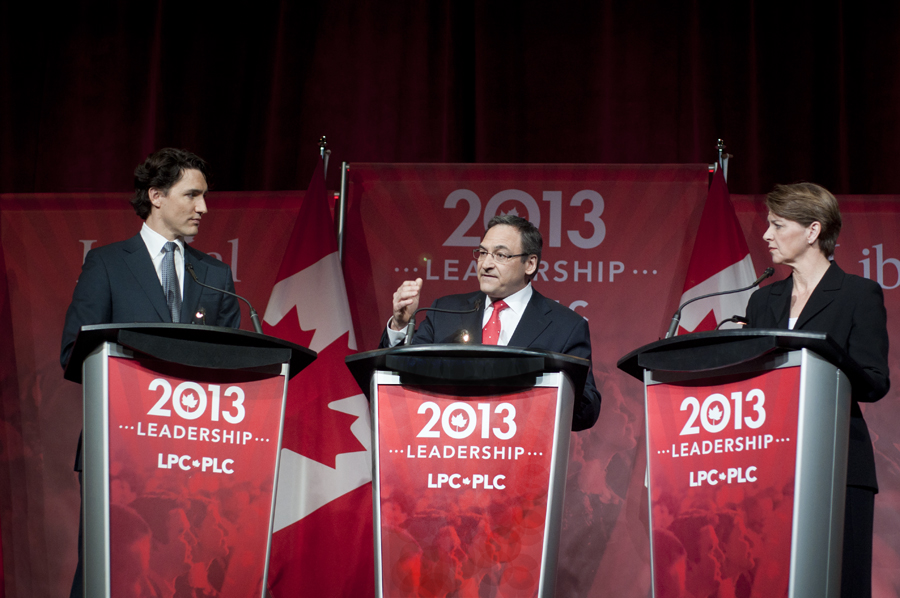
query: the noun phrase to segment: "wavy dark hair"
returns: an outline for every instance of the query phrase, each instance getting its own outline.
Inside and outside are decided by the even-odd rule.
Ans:
[[[185,170],[194,169],[199,171],[209,180],[208,165],[202,158],[186,150],[171,148],[163,148],[152,154],[140,165],[135,168],[134,179],[135,192],[130,201],[135,211],[140,218],[145,220],[151,212],[152,206],[149,196],[149,189],[155,188],[166,194],[182,177]]]

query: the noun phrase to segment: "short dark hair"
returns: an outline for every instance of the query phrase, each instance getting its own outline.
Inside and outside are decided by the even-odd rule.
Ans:
[[[166,194],[182,177],[185,170],[193,169],[201,172],[208,181],[209,177],[208,165],[202,158],[186,150],[171,148],[163,148],[152,154],[142,164],[137,166],[134,173],[134,180],[135,192],[130,201],[140,219],[146,220],[152,210],[152,206],[149,196],[149,189],[155,188]]]
[[[767,195],[766,204],[769,210],[779,217],[794,221],[806,227],[818,221],[822,227],[817,240],[820,249],[827,258],[833,255],[842,224],[842,220],[836,199],[827,189],[812,183],[804,182],[790,185],[776,185],[773,191]]]
[[[536,255],[538,259],[537,266],[540,265],[542,250],[542,236],[539,230],[528,220],[519,216],[513,215],[497,215],[490,220],[487,226],[485,233],[493,227],[497,225],[506,225],[517,229],[520,235],[522,250],[526,255],[521,258],[522,263],[527,261],[529,255]],[[538,270],[536,268],[535,276]]]

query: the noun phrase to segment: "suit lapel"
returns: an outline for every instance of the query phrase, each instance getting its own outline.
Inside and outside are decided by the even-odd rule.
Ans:
[[[546,304],[547,300],[534,289],[532,296],[508,344],[511,347],[529,347],[538,336],[553,322],[549,316],[550,309]]]
[[[486,300],[486,295],[480,292],[478,292],[468,300],[468,309],[473,309],[478,301],[479,309],[475,312],[464,315],[462,321],[462,328],[469,331],[473,343],[482,343],[482,324],[484,315]]]
[[[140,285],[145,294],[163,322],[170,322],[171,318],[159,278],[155,270],[150,255],[139,233],[127,241],[122,247],[125,253],[124,261]]]
[[[776,328],[788,328],[790,313],[790,300],[792,293],[792,288],[793,282],[792,277],[784,280],[784,284],[777,285],[773,285],[771,293],[772,300],[769,303],[769,309]]]
[[[833,261],[832,263],[810,296],[799,317],[794,329],[800,329],[834,300],[835,292],[840,290],[843,281],[844,273]]]
[[[207,266],[194,254],[194,250],[185,244],[185,265],[182,307],[180,318],[181,323],[191,323],[193,318],[199,307],[200,299],[202,288],[194,282],[193,278],[187,268],[187,264],[191,264],[199,281],[206,283],[207,270]]]

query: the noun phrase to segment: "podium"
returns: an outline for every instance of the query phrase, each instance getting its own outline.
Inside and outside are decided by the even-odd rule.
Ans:
[[[753,591],[753,595],[822,598],[839,596],[852,386],[865,389],[869,376],[826,334],[780,330],[734,330],[691,334],[655,342],[631,352],[618,362],[619,368],[644,382],[651,535],[651,559],[655,597],[672,596],[685,589],[697,595],[708,595],[724,584]]]
[[[347,356],[346,363],[370,401],[373,425],[373,495],[374,499],[376,594],[379,598],[441,595],[478,596],[480,588],[492,588],[487,596],[553,597],[574,397],[581,395],[590,364],[587,360],[545,351],[478,345],[411,345]]]
[[[287,380],[315,360],[316,353],[280,339],[234,329],[180,324],[116,324],[84,326],[76,339],[64,377],[83,384],[84,406],[83,461],[84,544],[83,549],[84,596],[99,597],[211,593],[223,597],[263,596],[267,574]]]

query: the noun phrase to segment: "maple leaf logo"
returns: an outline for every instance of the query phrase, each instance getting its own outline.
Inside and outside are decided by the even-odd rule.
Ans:
[[[457,433],[460,428],[466,426],[467,420],[462,414],[458,414],[451,417],[451,425],[455,426]]]
[[[517,208],[513,207],[508,211],[504,213],[501,212],[502,215],[506,215],[519,216]]]
[[[359,417],[328,407],[333,401],[361,394],[360,390],[353,377],[349,375],[343,360],[348,353],[346,342],[336,342],[322,350],[314,362],[290,382],[288,389],[288,403],[296,406],[285,415],[283,447],[332,468],[336,466],[336,457],[341,454],[365,451],[366,447],[361,444],[350,428]],[[273,328],[272,336],[285,339],[297,338],[295,334],[298,330],[297,319],[285,318],[279,327]]]
[[[470,486],[470,479],[467,477],[463,479],[463,484],[468,486],[469,484]]]
[[[714,406],[708,410],[708,417],[712,422],[717,422],[721,419],[723,414],[721,410],[718,406]]]
[[[282,337],[307,346],[313,351],[320,352],[349,332],[346,347],[355,351],[357,346],[340,260],[336,251],[312,265],[280,281],[274,286],[263,319],[270,326],[276,326],[290,314],[294,314],[292,320],[305,333],[290,337]],[[314,305],[327,306],[327,309],[308,309]],[[310,338],[308,331],[313,331]]]
[[[198,460],[193,460],[192,463],[193,466],[196,467],[200,467],[200,461]]]
[[[187,395],[183,395],[181,399],[182,405],[186,406],[188,409],[192,410],[197,407],[198,401],[195,397],[193,393]]]

